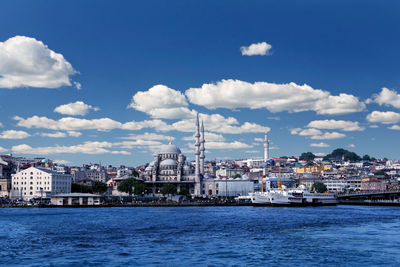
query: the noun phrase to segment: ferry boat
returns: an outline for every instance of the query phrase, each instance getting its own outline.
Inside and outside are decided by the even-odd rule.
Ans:
[[[262,191],[258,192],[252,193],[250,197],[251,201],[254,205],[260,205],[293,206],[300,205],[298,206],[317,205],[335,205],[338,203],[336,195],[332,193],[322,193],[310,192],[303,184],[297,188],[294,187],[294,181],[290,179],[284,179],[285,184],[283,184],[279,172],[279,179],[273,178],[267,179],[268,183],[267,189],[264,193],[264,178],[262,181]],[[277,188],[273,185],[277,180]]]

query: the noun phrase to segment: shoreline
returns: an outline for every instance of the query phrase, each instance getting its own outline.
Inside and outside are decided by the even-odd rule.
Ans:
[[[266,205],[257,205],[250,203],[187,203],[143,203],[129,204],[115,205],[111,204],[103,205],[65,205],[61,206],[53,205],[33,205],[11,206],[0,206],[0,208],[101,208],[124,207],[133,207],[131,208],[140,207],[237,207],[242,206],[265,207],[318,207],[347,205],[360,206],[399,206],[400,208],[400,203],[379,203],[357,202],[341,202],[334,205],[285,205],[281,206],[264,204]]]

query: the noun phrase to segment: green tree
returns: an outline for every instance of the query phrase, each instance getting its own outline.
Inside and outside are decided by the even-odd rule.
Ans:
[[[177,187],[170,183],[166,183],[166,185],[165,183],[161,189],[161,193],[164,195],[175,195],[177,192]]]
[[[362,160],[366,161],[370,161],[371,160],[370,156],[366,154],[366,156],[365,154],[362,158]]]
[[[76,183],[72,183],[71,188],[71,192],[74,193],[93,193],[92,187],[87,185]]]
[[[301,160],[308,161],[313,161],[315,159],[315,155],[311,152],[305,152],[303,153],[302,153],[299,159]]]
[[[233,178],[241,178],[242,176],[242,175],[238,173],[236,174],[235,174]]]
[[[356,153],[340,148],[333,150],[332,153],[329,154],[324,157],[324,160],[342,160],[356,162],[361,160],[361,157],[356,154]]]
[[[107,191],[107,185],[104,183],[99,181],[95,181],[92,186],[92,191],[97,193],[101,194]]]
[[[191,195],[188,189],[186,188],[182,188],[179,193],[179,195],[181,195],[185,196],[189,198],[191,197]]]
[[[136,180],[135,180],[133,185],[134,187],[134,194],[136,195],[140,195],[144,193],[145,193],[146,187],[144,183],[140,181]]]
[[[134,182],[135,184],[135,179],[133,178],[128,178],[120,182],[117,188],[118,191],[127,193],[131,196],[133,192]]]
[[[313,184],[312,189],[312,190],[317,192],[319,193],[323,193],[327,191],[327,188],[325,184],[319,181],[317,181]]]

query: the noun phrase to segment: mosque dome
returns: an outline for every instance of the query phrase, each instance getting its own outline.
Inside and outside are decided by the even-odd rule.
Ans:
[[[181,150],[176,146],[171,143],[167,144],[169,145],[165,145],[161,148],[160,153],[161,154],[181,154]]]
[[[153,167],[149,165],[149,166],[145,168],[145,171],[152,171],[153,169]]]
[[[160,164],[160,166],[176,166],[177,164],[175,160],[171,159],[167,159],[163,160]]]

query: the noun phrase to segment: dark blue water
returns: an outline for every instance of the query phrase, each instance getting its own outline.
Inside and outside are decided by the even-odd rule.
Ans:
[[[180,266],[185,265],[200,266],[235,265],[270,266],[285,265],[318,266],[316,265],[344,266],[381,265],[400,266],[400,208],[390,207],[339,206],[335,207],[281,208],[223,207],[151,208],[136,208],[32,209],[0,209],[0,265],[48,266],[107,266],[138,265]]]

